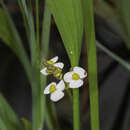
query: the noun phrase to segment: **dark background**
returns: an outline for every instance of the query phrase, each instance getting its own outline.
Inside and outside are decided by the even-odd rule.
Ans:
[[[130,128],[130,76],[130,72],[99,49],[97,48],[98,69],[99,91],[100,101],[99,99],[100,105],[100,120],[101,130],[129,130]],[[25,117],[31,121],[31,89],[29,84],[23,67],[13,52],[0,40],[0,90],[6,98],[19,117],[20,118]],[[107,23],[105,19],[102,18],[95,13],[95,17],[96,39],[108,48],[124,59],[129,61],[130,52],[125,45],[122,38],[117,34],[113,28]],[[66,63],[68,68],[70,66],[67,55],[63,46],[62,41],[53,20],[52,21],[50,39],[49,56],[53,56],[58,55],[62,61]],[[90,128],[89,108],[88,87],[87,78],[85,84],[80,91],[81,115],[81,130],[89,130]],[[67,97],[61,102],[56,104],[56,106],[61,123],[63,127],[62,129],[72,130],[72,110],[71,106],[68,102]],[[22,21],[21,15],[15,0],[7,1],[7,5],[12,16],[21,35],[23,39],[23,43],[29,55],[28,43],[25,36],[24,27]],[[85,44],[83,42],[83,46],[81,54],[80,63],[87,71],[87,60],[86,51],[84,48]],[[108,4],[112,4],[112,1],[108,1],[107,0]]]

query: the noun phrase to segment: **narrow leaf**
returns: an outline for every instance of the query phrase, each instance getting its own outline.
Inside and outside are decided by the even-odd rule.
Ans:
[[[24,122],[25,130],[32,130],[32,126],[31,122],[24,118],[22,118],[23,124]]]
[[[54,18],[60,33],[66,49],[72,66],[73,67],[78,65],[81,48],[83,27],[83,21],[82,12],[81,1],[79,0],[47,0],[47,3],[50,10],[53,15]],[[79,116],[79,91],[78,89],[74,89],[73,92],[73,120],[74,130],[78,130],[80,129]]]
[[[26,3],[31,1],[21,0],[21,3],[24,10],[24,12],[26,15],[27,20],[28,24],[28,27],[27,28],[29,29],[28,33],[27,37],[28,36],[30,48],[31,56],[32,72],[32,80],[31,84],[32,88],[32,129],[34,130],[38,130],[39,128],[39,130],[43,129],[41,127],[41,96],[40,79],[40,50],[39,46],[36,41],[36,36],[35,32],[34,21],[32,12],[32,8],[31,5],[26,5],[28,4]]]
[[[0,37],[4,42],[6,45],[10,47],[20,60],[23,64],[28,76],[28,77],[31,82],[31,68],[28,57],[27,56],[23,46],[21,40],[17,31],[10,16],[7,11],[7,10],[3,4],[4,10],[1,8],[0,9],[0,25],[3,25],[1,26],[0,27]]]
[[[51,20],[51,14],[46,4],[45,3],[43,18],[42,28],[41,43],[41,50],[40,54],[41,58],[40,62],[41,64],[40,69],[43,69],[42,62],[46,60],[48,53],[49,42],[50,36]],[[47,120],[45,119],[49,120],[51,118],[45,118],[49,116],[49,115],[47,116],[45,100],[46,100],[45,95],[43,95],[43,93],[41,93],[41,110],[40,108],[41,112],[41,128],[43,125],[44,120]],[[40,77],[41,91],[41,92],[43,92],[46,85],[47,79],[45,76],[44,78],[42,74]],[[47,124],[50,126],[50,123]]]
[[[97,65],[96,48],[95,32],[94,27],[94,22],[93,5],[93,0],[82,0],[83,4],[84,21],[85,27],[85,33],[87,45],[88,62],[88,71],[89,87],[90,103],[90,110],[91,126],[91,130],[99,130],[99,109],[98,88],[97,71]]]
[[[18,130],[16,129],[23,130],[22,124],[21,123],[18,119],[16,115],[12,109],[8,104],[2,95],[0,93],[0,113],[1,121],[2,123],[2,119],[3,121],[7,126],[9,128],[11,129],[9,130],[11,130],[12,127],[12,130]],[[1,125],[3,124],[0,124],[0,126]]]
[[[130,0],[117,0],[119,1],[115,1],[119,15],[120,21],[122,23],[125,34],[127,37],[125,40],[125,42],[128,48],[130,49],[130,12],[129,14],[130,10],[129,6],[130,4]]]
[[[65,46],[69,56],[71,63],[75,64],[75,58],[76,60],[76,64],[78,64],[78,60],[80,55],[81,44],[83,27],[82,13],[81,2],[80,0],[47,0],[47,3],[50,10],[53,15],[58,28]]]
[[[5,124],[3,120],[2,120],[0,116],[0,129],[3,130],[8,130],[10,128],[7,128],[7,124]]]
[[[107,48],[97,41],[96,44],[98,48],[99,48],[112,58],[123,66],[128,70],[130,71],[130,63],[129,63],[114,53]]]

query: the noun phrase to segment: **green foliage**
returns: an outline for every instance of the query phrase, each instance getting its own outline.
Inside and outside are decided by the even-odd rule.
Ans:
[[[28,120],[24,119],[22,120],[26,130],[42,130],[43,126],[44,118],[46,121],[49,129],[53,129],[52,119],[53,117],[56,121],[56,126],[58,126],[58,120],[55,109],[54,105],[52,105],[52,117],[51,117],[49,112],[45,105],[46,100],[42,92],[46,83],[46,78],[40,75],[40,70],[42,67],[41,63],[46,59],[48,52],[49,41],[49,37],[51,21],[51,13],[52,13],[61,36],[72,66],[73,67],[78,65],[81,49],[82,44],[83,26],[85,27],[85,34],[87,46],[88,62],[89,89],[90,93],[90,100],[91,122],[91,130],[99,130],[100,127],[99,122],[99,114],[98,93],[97,66],[96,49],[96,45],[94,25],[93,2],[92,0],[82,0],[82,4],[80,0],[46,0],[48,6],[49,7],[45,6],[44,17],[42,24],[42,33],[40,36],[39,30],[40,26],[39,19],[39,1],[35,0],[36,8],[36,20],[34,21],[31,3],[31,1],[22,0],[18,0],[19,4],[23,17],[24,24],[30,48],[31,58],[31,65],[23,46],[22,41],[9,13],[4,5],[1,0],[0,17],[0,33],[0,37],[6,45],[10,47],[20,60],[24,66],[32,88],[32,106],[33,120],[32,125]],[[0,129],[5,130],[23,130],[23,127],[21,123],[17,118],[17,117],[2,95],[0,93]],[[120,34],[122,34],[128,47],[130,48],[130,43],[129,45],[130,37],[130,13],[129,15],[130,9],[129,10],[130,0],[120,0],[116,2],[118,10],[121,15],[120,20],[123,26],[123,32],[120,28]],[[73,118],[74,130],[80,130],[79,105],[79,90],[74,88],[73,93]],[[106,48],[97,42],[97,46],[128,69],[130,71],[130,65],[122,59],[112,53]],[[109,13],[109,8],[106,8],[106,12]],[[36,22],[36,33],[35,30],[35,24]],[[103,6],[107,4],[103,4],[102,8]]]
[[[115,1],[117,8],[118,12],[120,15],[119,16],[121,24],[122,22],[124,32],[125,32],[126,37],[125,38],[125,42],[128,48],[130,49],[130,12],[129,14],[130,10],[130,6],[129,8],[130,2],[129,0],[117,0]]]
[[[1,93],[0,95],[0,126],[2,130],[19,130],[17,129],[22,130],[23,130],[22,124],[18,119],[16,115],[13,111],[12,109],[8,104],[5,99],[2,95]]]
[[[42,64],[43,60],[44,62],[47,57],[48,48],[49,44],[47,43],[49,43],[50,35],[51,19],[51,14],[49,9],[48,8],[47,4],[45,4],[44,13],[42,27],[41,43],[41,62]]]
[[[4,6],[4,11],[1,7],[0,10],[0,24],[3,26],[0,26],[0,37],[4,42],[7,46],[9,46],[18,57],[23,64],[28,76],[29,80],[31,80],[31,67],[29,61],[29,60],[26,54],[23,45],[22,47],[22,43],[18,33],[12,21],[12,20],[5,7]]]
[[[96,43],[97,47],[101,49],[103,51],[109,56],[111,57],[116,61],[126,68],[126,69],[130,71],[130,64],[126,61],[114,53],[112,52],[100,43],[97,41]]]
[[[32,126],[31,122],[24,118],[22,118],[22,120],[24,124],[25,130],[32,130]]]
[[[50,10],[53,15],[54,18],[57,25],[58,29],[60,33],[66,49],[71,62],[72,67],[76,66],[78,65],[81,48],[83,27],[83,21],[82,12],[81,1],[79,0],[47,0],[47,3]],[[73,92],[73,114],[74,126],[74,130],[78,130],[80,129],[79,116],[79,91],[78,89],[74,89]]]
[[[8,20],[5,13],[1,7],[0,10],[0,20],[1,18],[0,23],[2,25],[4,25],[0,27],[0,36],[1,38],[8,46],[13,48],[14,47],[15,47],[13,40],[15,40],[11,37],[13,37],[12,34],[12,32],[9,25]]]
[[[41,57],[40,64],[40,69],[43,69],[42,62],[43,64],[43,60],[44,62],[46,58],[47,59],[49,44],[50,33],[51,21],[51,14],[46,4],[45,5],[43,17],[42,29],[41,40],[41,48],[40,57],[41,55],[40,59]],[[43,124],[44,120],[48,120],[47,121],[47,124],[50,129],[51,123],[48,123],[51,120],[49,120],[50,118],[48,114],[47,113],[49,112],[46,112],[47,108],[46,104],[45,103],[46,99],[44,95],[41,92],[41,99],[44,99],[42,100],[41,101],[41,116],[42,114],[41,119],[41,125]],[[40,77],[41,91],[42,92],[43,92],[47,81],[47,79],[45,76],[44,78],[42,74]],[[47,114],[48,116],[46,116]]]
[[[1,118],[0,116],[0,129],[3,130],[8,130],[7,126]]]
[[[93,1],[87,0],[82,0],[83,2],[83,9],[84,17],[85,33],[87,46],[88,62],[88,71],[89,87],[90,103],[90,110],[91,126],[91,130],[99,130],[99,109],[98,88],[97,71],[97,65],[96,48],[96,43],[95,36],[94,23],[93,6]]]
[[[70,58],[70,60],[73,66],[78,64],[78,60],[80,55],[81,44],[83,28],[82,14],[81,1],[79,0],[47,0],[47,3],[50,10],[53,15],[54,18],[60,33],[66,49]]]

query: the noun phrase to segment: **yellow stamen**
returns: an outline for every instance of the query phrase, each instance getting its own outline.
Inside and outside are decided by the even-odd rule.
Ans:
[[[55,85],[51,85],[50,90],[49,88],[50,92],[51,93],[52,93],[56,91],[56,86]]]
[[[47,61],[47,64],[52,65],[55,63],[52,61]]]
[[[80,76],[76,73],[75,72],[72,76],[72,79],[75,80],[79,80],[80,78]]]

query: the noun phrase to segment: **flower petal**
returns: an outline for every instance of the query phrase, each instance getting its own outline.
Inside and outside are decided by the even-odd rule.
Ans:
[[[47,76],[49,74],[46,72],[47,68],[46,67],[40,71],[43,75]]]
[[[61,80],[57,85],[57,87],[56,85],[57,90],[63,91],[65,88],[65,84],[63,80]]]
[[[63,69],[64,65],[62,62],[59,62],[53,65],[56,67],[60,67],[59,68]]]
[[[55,58],[50,59],[50,61],[54,62],[54,63],[58,61],[58,56],[53,57]]]
[[[60,99],[64,97],[64,93],[62,91],[56,90],[58,91],[53,92],[50,97],[51,100],[55,102],[59,101]]]
[[[72,78],[72,76],[74,72],[67,72],[64,76],[65,83],[66,82],[68,83],[71,82]]]
[[[44,94],[49,94],[50,92],[50,87],[53,85],[57,86],[56,85],[56,83],[54,82],[50,83],[44,90]]]
[[[79,79],[80,80],[72,80],[69,85],[69,88],[78,88],[82,86],[83,84],[83,80]]]
[[[81,79],[87,77],[87,73],[83,68],[76,66],[77,67],[73,67],[75,68],[73,69],[75,73],[78,73]]]

